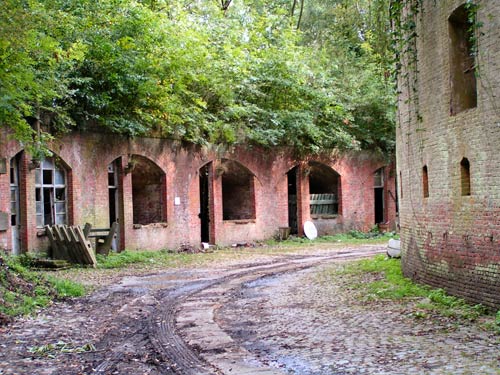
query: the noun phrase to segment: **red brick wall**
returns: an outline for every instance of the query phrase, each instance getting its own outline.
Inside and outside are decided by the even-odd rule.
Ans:
[[[82,225],[87,221],[95,227],[107,227],[109,223],[108,181],[107,166],[118,158],[121,164],[119,176],[119,193],[123,198],[119,206],[120,243],[123,249],[153,249],[176,248],[182,244],[199,246],[201,237],[200,212],[199,169],[210,162],[209,184],[210,206],[210,232],[211,242],[223,245],[267,239],[275,235],[280,227],[288,226],[288,205],[287,172],[299,163],[284,152],[259,152],[242,148],[232,150],[223,155],[224,159],[236,161],[253,175],[254,203],[254,218],[246,220],[223,220],[222,193],[222,180],[216,173],[217,167],[221,162],[221,156],[212,151],[161,139],[145,138],[130,140],[104,134],[89,134],[75,133],[66,136],[53,147],[53,152],[66,163],[70,174],[68,192],[71,223]],[[373,173],[385,163],[367,153],[359,153],[341,157],[326,157],[314,159],[339,173],[341,184],[340,214],[338,218],[321,223],[321,233],[330,233],[351,228],[369,230],[374,224]],[[127,164],[135,154],[153,161],[165,177],[164,188],[161,192],[166,216],[161,222],[145,225],[134,225],[132,195],[132,173],[127,173]],[[34,191],[34,171],[26,168],[25,173],[26,178],[24,200],[26,214],[23,226],[25,231],[24,250],[33,251],[47,249],[47,239],[36,229]],[[299,221],[299,229],[305,220],[309,220],[309,189],[307,176],[299,171],[298,195],[301,199]],[[8,200],[9,184],[8,175],[0,175],[0,211],[9,211]],[[2,137],[0,143],[0,157],[12,158],[20,149],[19,145]],[[0,232],[0,247],[10,249],[10,231]],[[394,212],[389,212],[388,217],[394,222]],[[301,168],[307,165],[306,161],[301,164]]]
[[[406,79],[400,79],[399,120],[397,131],[397,174],[402,176],[403,193],[399,200],[404,274],[418,281],[446,289],[451,293],[498,308],[500,304],[500,115],[498,104],[500,93],[500,31],[499,24],[500,2],[492,0],[481,1],[478,12],[478,22],[484,23],[480,28],[478,44],[477,106],[450,116],[451,85],[450,80],[450,41],[447,18],[466,1],[444,0],[438,2],[424,1],[417,31],[418,73],[411,81],[416,90],[409,89]],[[471,196],[463,196],[461,192],[461,162],[464,157],[470,161]],[[424,198],[422,169],[426,165],[428,169],[429,196]],[[408,100],[408,92],[416,94]],[[404,70],[401,77],[409,77]]]

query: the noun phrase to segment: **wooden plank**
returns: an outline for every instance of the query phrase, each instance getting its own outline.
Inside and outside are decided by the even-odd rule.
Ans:
[[[81,228],[77,226],[74,228],[76,235],[78,238],[80,243],[84,245],[81,249],[85,249],[85,255],[88,260],[89,260],[88,264],[92,265],[95,268],[97,264],[96,258],[91,244],[85,237],[83,232]]]
[[[89,223],[85,223],[83,231],[85,238],[88,238],[92,228],[92,225]]]
[[[55,237],[51,227],[47,225],[45,227],[46,234],[49,240],[52,250],[52,258],[55,259],[64,260],[62,250],[58,242]]]
[[[64,225],[61,225],[60,228],[61,234],[62,232],[64,242],[70,256],[73,260],[76,263],[81,264],[82,262],[82,258],[80,253],[75,242],[70,233],[70,228]]]
[[[57,241],[59,248],[61,251],[61,259],[67,260],[74,263],[74,259],[71,257],[62,233],[61,232],[60,227],[56,225],[57,226],[52,226],[52,230],[54,235],[55,241]]]
[[[73,249],[73,251],[78,259],[78,263],[81,264],[88,264],[89,261],[85,253],[85,251],[84,246],[82,246],[74,228],[75,227],[68,227],[67,230],[72,239]]]

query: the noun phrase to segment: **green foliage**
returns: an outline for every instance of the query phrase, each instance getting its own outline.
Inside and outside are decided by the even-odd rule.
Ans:
[[[377,231],[365,232],[351,230],[351,231],[334,235],[320,236],[313,240],[309,240],[308,238],[304,237],[290,236],[290,238],[284,241],[272,240],[265,242],[269,245],[292,246],[315,245],[324,243],[341,244],[352,244],[373,243],[386,242],[391,238],[397,237],[396,233],[381,233]]]
[[[13,316],[30,314],[41,308],[48,306],[54,298],[59,298],[80,296],[85,293],[85,288],[79,284],[65,280],[61,280],[54,277],[47,277],[36,271],[31,270],[24,264],[27,264],[27,258],[8,257],[6,258],[0,258],[0,319],[3,316]]]
[[[51,358],[55,358],[57,353],[82,353],[94,351],[96,350],[95,346],[91,343],[88,343],[81,346],[75,346],[61,340],[55,343],[52,343],[39,346],[33,346],[28,348],[29,353],[35,356],[42,357]]]
[[[316,153],[330,148],[347,149],[371,148],[390,153],[393,149],[394,106],[391,85],[387,82],[388,0],[307,2],[299,31],[295,27],[289,1],[269,2],[254,0],[230,2],[231,6],[223,11],[213,2],[183,2],[118,0],[80,1],[53,0],[21,2],[6,0],[0,18],[0,122],[13,129],[13,136],[24,143],[35,157],[45,154],[48,137],[76,128],[114,132],[125,136],[156,135],[202,144],[252,144],[267,147],[288,146],[300,153]]]
[[[56,292],[58,297],[80,297],[86,294],[86,288],[82,284],[76,283],[70,280],[64,280],[53,277],[48,276],[47,279]]]
[[[380,275],[382,277],[376,277],[374,281],[357,285],[364,288],[367,294],[367,299],[401,299],[411,297],[421,297],[426,296],[427,292],[426,288],[420,286],[413,283],[410,279],[403,277],[399,259],[388,258],[384,255],[378,255],[373,258],[350,263],[343,268],[342,273],[349,274],[357,274],[368,273]]]
[[[371,275],[371,282],[366,280],[353,286],[361,291],[365,299],[370,300],[390,299],[416,301],[415,310],[412,314],[415,319],[428,319],[434,314],[438,314],[443,317],[455,319],[462,319],[474,321],[489,312],[482,304],[471,305],[462,299],[449,295],[442,289],[433,289],[429,287],[416,284],[402,274],[400,259],[392,259],[382,255],[378,255],[373,258],[349,263],[338,272],[344,275],[356,275],[367,274]],[[500,315],[497,313],[497,321]]]
[[[118,253],[111,253],[107,256],[97,254],[98,268],[107,269],[122,268],[132,264],[147,263],[154,263],[160,260],[166,256],[165,252],[157,251],[125,251]]]

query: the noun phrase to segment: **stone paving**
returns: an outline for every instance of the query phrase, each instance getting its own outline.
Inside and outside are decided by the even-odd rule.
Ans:
[[[346,276],[332,278],[324,271],[341,265],[339,257],[366,255],[385,250],[379,246],[357,246],[349,248],[305,252],[254,262],[237,262],[207,269],[176,269],[146,276],[128,277],[85,298],[55,304],[35,318],[23,318],[8,326],[0,328],[0,374],[50,374],[65,375],[98,373],[105,374],[204,374],[271,375],[286,374],[309,375],[401,374],[500,374],[500,337],[483,330],[475,323],[457,325],[454,321],[434,316],[430,319],[415,319],[413,306],[387,301],[379,302],[363,301],[351,286],[351,280]],[[170,336],[184,340],[183,353],[190,351],[208,362],[196,369],[185,362],[176,367],[167,349],[174,344]],[[35,355],[29,349],[56,343],[62,340],[75,349],[86,344],[93,344],[96,349],[85,353],[53,351],[48,355]],[[168,337],[157,328],[169,321],[174,323]],[[164,344],[159,338],[169,339]],[[308,263],[312,268],[303,269]]]
[[[216,311],[215,320],[236,342],[258,359],[263,365],[278,369],[285,374],[316,375],[377,374],[500,374],[500,348],[499,337],[480,329],[476,324],[456,325],[448,319],[416,319],[405,305],[389,301],[379,302],[364,302],[355,297],[355,292],[340,280],[333,282],[324,277],[322,272],[316,268],[282,276],[265,278],[247,283],[233,295],[230,301]]]

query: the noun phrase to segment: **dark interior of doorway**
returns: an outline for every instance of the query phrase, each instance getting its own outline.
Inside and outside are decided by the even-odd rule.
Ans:
[[[374,189],[375,205],[375,224],[382,223],[385,221],[384,218],[384,189],[383,187],[379,187]]]
[[[117,187],[116,164],[112,163],[110,169],[108,166],[108,190],[109,212],[109,225],[111,226],[113,223],[118,221],[117,206],[117,197],[118,191]]]
[[[209,199],[209,166],[208,164],[200,169],[199,177],[200,195],[200,212],[199,216],[201,221],[201,241],[209,243],[210,241],[210,222]]]
[[[290,233],[293,234],[298,234],[297,213],[297,172],[298,168],[294,166],[294,168],[290,170],[287,174],[288,190],[288,210]]]

